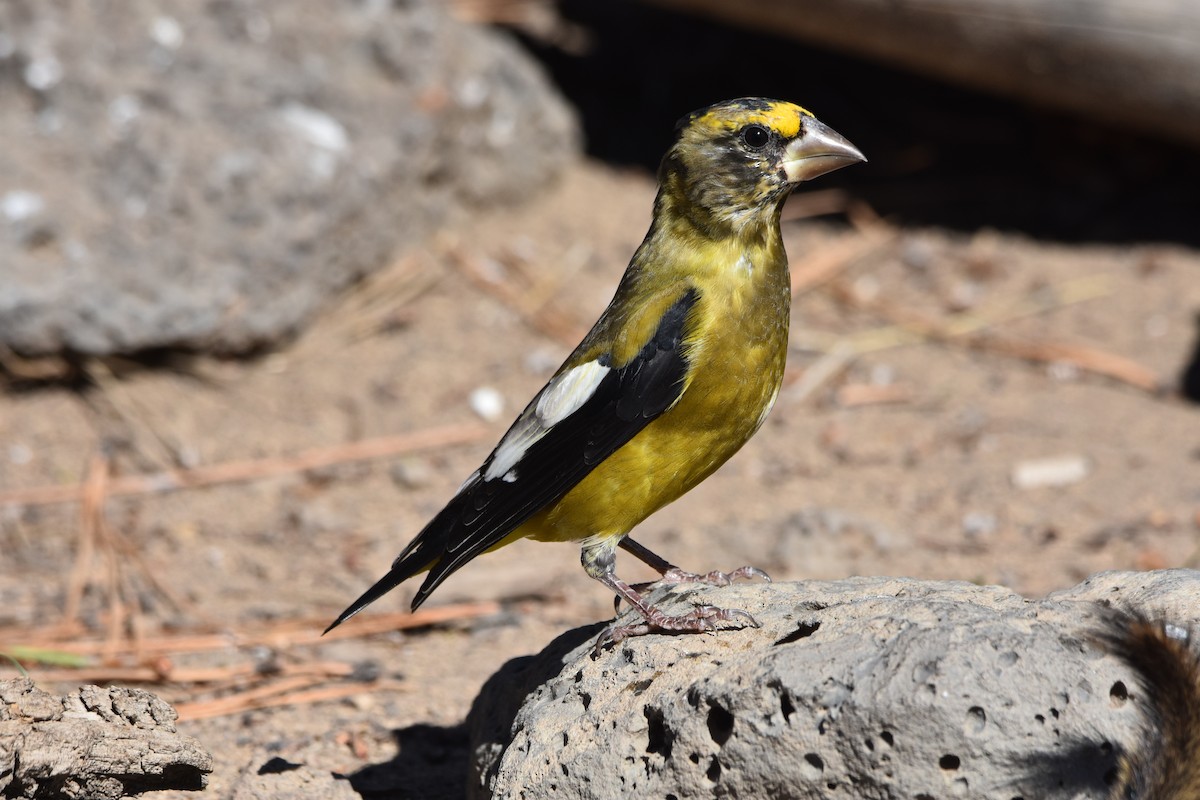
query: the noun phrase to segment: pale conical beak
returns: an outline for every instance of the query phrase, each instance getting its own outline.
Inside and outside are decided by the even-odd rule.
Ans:
[[[845,138],[824,124],[814,119],[805,119],[803,126],[803,133],[788,144],[784,152],[783,166],[787,179],[791,183],[806,181],[847,166],[868,160],[859,150]]]

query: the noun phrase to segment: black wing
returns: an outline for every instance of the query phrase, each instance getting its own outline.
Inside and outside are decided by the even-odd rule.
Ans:
[[[494,451],[480,469],[395,560],[390,571],[341,614],[330,630],[410,577],[427,568],[429,573],[411,603],[414,611],[443,580],[474,557],[491,548],[536,513],[567,493],[599,464],[670,407],[680,397],[687,368],[683,345],[687,315],[699,297],[695,289],[690,289],[665,312],[653,337],[629,363],[607,372],[586,401],[529,445],[515,464],[515,476],[485,477],[498,452]],[[538,394],[504,439],[531,414],[542,393]],[[599,362],[606,367],[607,354]]]

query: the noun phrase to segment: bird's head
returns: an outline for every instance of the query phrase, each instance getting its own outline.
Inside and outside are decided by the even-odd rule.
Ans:
[[[867,160],[853,144],[815,118],[809,111],[791,103],[761,98],[743,98],[715,104],[687,115],[677,123],[675,140],[660,167],[660,197],[702,227],[719,229],[713,233],[774,219],[790,191],[798,184],[839,168]]]

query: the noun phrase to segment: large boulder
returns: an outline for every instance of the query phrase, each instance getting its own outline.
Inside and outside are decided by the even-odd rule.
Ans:
[[[9,0],[0,4],[0,278],[0,346],[32,355],[71,351],[97,355],[166,347],[245,352],[293,333],[333,292],[382,265],[397,249],[414,245],[450,212],[467,204],[512,200],[540,186],[577,152],[579,139],[575,118],[530,58],[502,34],[456,22],[437,0],[350,3],[194,2],[186,0],[110,3]]]
[[[963,583],[880,578],[658,590],[653,598],[677,614],[697,602],[744,608],[755,615],[763,627],[709,635],[645,636],[593,653],[600,625],[567,633],[537,656],[512,661],[485,685],[471,713],[472,763],[469,798],[765,797],[840,800],[964,797],[999,800],[1103,797],[1120,748],[1133,741],[1143,704],[1129,669],[1089,641],[1099,622],[1098,601],[1147,609],[1187,626],[1199,620],[1200,572],[1181,570],[1154,573],[1107,573],[1040,601],[1029,601],[1004,588]]]

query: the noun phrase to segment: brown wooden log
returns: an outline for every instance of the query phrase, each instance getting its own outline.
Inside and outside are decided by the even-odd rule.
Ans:
[[[1200,4],[1190,0],[1081,0],[1075,3],[1045,0],[735,0],[653,0],[660,5],[674,7],[868,56],[941,78],[1013,96],[1200,145]]]

